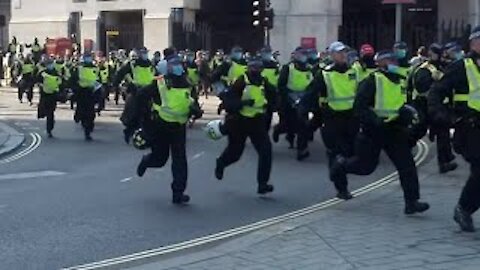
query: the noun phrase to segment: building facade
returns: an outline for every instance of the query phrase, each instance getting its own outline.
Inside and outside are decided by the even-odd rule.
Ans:
[[[251,50],[261,45],[263,38],[262,29],[255,29],[251,24],[252,0],[63,0],[11,0],[8,35],[17,37],[21,42],[30,42],[35,35],[41,39],[48,37],[67,37],[74,33],[79,41],[93,39],[96,49],[103,50],[107,45],[106,31],[118,31],[121,37],[120,42],[123,47],[135,47],[142,44],[152,49],[162,49],[172,44],[180,48],[189,47],[195,49],[202,47],[210,49],[227,48],[237,43]],[[270,34],[271,45],[285,56],[301,42],[302,38],[313,39],[319,49],[325,48],[329,43],[340,38],[354,45],[371,39],[379,47],[385,47],[390,41],[394,18],[393,5],[382,5],[380,0],[270,0],[275,11],[275,25]],[[409,32],[404,36],[407,41],[423,42],[422,37],[428,36],[425,42],[433,40],[432,35],[440,34],[439,25],[452,22],[476,25],[480,23],[480,0],[417,0],[417,5],[404,6],[405,28]],[[7,0],[0,0],[1,5]]]

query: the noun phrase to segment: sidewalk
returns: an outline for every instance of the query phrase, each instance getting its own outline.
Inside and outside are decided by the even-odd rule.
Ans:
[[[25,134],[21,133],[4,123],[0,122],[0,157],[10,153],[15,150],[19,147],[21,146],[25,139]]]
[[[230,241],[210,247],[134,268],[129,270],[226,270],[231,269],[274,270],[288,269],[295,270],[373,269],[384,270],[395,269],[476,270],[480,269],[480,233],[461,233],[458,227],[452,220],[453,210],[468,173],[468,165],[462,161],[456,172],[440,176],[437,172],[436,160],[433,159],[419,169],[420,173],[423,199],[431,204],[431,209],[424,214],[410,217],[404,216],[402,193],[398,181],[385,187],[349,201],[301,218],[270,227]],[[480,221],[477,214],[476,225],[480,227]]]

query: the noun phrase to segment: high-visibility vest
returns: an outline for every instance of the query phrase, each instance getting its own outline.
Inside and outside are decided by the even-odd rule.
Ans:
[[[468,94],[455,94],[455,101],[466,101],[469,108],[478,112],[480,112],[480,73],[477,66],[472,58],[467,58],[463,60],[465,64],[466,75],[467,77],[469,90]]]
[[[41,48],[39,44],[33,44],[31,48],[31,50],[33,53],[37,53],[41,51]]]
[[[109,75],[109,70],[108,66],[99,69],[100,81],[103,85],[104,84],[108,83]]]
[[[276,87],[278,86],[278,83],[279,73],[277,68],[265,68],[262,72],[262,76],[272,85]]]
[[[34,64],[30,63],[24,64],[26,63],[22,64],[22,73],[23,75],[28,74],[34,73],[33,72],[35,67]]]
[[[428,91],[424,93],[419,93],[417,89],[416,88],[416,83],[415,79],[416,75],[417,72],[422,69],[426,69],[430,71],[432,78],[434,81],[438,81],[444,76],[443,72],[439,70],[432,64],[427,61],[419,65],[417,69],[413,72],[412,77],[413,97],[414,99],[418,97],[427,97],[428,95]]]
[[[227,77],[224,77],[224,81],[225,79],[228,84],[233,84],[240,76],[245,75],[248,66],[239,64],[232,60],[230,68],[228,72]]]
[[[356,75],[359,83],[365,79],[377,69],[375,68],[364,68],[361,64],[361,63],[357,61],[357,62],[354,63],[352,67],[356,72],[357,73]]]
[[[78,83],[80,87],[85,88],[92,88],[96,85],[98,78],[98,69],[95,67],[88,67],[80,66],[78,69],[79,75],[78,73],[79,78],[79,82]]]
[[[191,97],[191,90],[189,87],[185,88],[172,88],[168,87],[164,79],[159,79],[157,82],[157,87],[160,95],[161,101],[161,105],[154,103],[152,105],[152,110],[157,113],[160,118],[167,122],[175,123],[184,124],[188,121],[190,113],[190,107],[193,101]]]
[[[248,118],[252,118],[256,116],[264,113],[266,108],[267,102],[265,95],[265,90],[263,85],[256,85],[252,84],[246,75],[244,76],[245,80],[246,86],[243,91],[241,99],[244,100],[253,100],[254,104],[251,106],[243,106],[240,112],[241,115]]]
[[[383,73],[379,72],[375,72],[374,74],[376,90],[375,97],[374,110],[378,117],[384,118],[384,122],[389,122],[394,120],[398,118],[399,114],[399,110],[405,103],[405,98],[403,94],[402,87],[402,83],[395,83],[388,79]]]
[[[42,73],[43,83],[43,92],[47,94],[53,94],[57,92],[59,92],[60,86],[62,82],[61,78],[59,76],[51,75],[46,72],[44,72]]]
[[[9,51],[12,53],[16,53],[17,51],[17,44],[15,44],[11,43],[9,46]]]
[[[144,87],[150,85],[154,79],[155,72],[154,71],[152,66],[144,67],[131,63],[131,68],[133,76],[132,78],[135,85],[139,87]]]
[[[351,69],[346,72],[342,73],[335,71],[322,71],[322,75],[326,86],[327,91],[327,95],[326,102],[331,109],[335,111],[344,111],[353,109],[353,105],[358,84],[355,70]]]
[[[63,75],[64,71],[63,73],[65,67],[64,64],[59,63],[55,63],[54,65],[55,69],[56,70],[58,74]]]
[[[198,85],[200,81],[200,77],[197,68],[187,67],[187,77],[189,81],[192,85]]]
[[[292,62],[289,66],[289,74],[287,86],[288,89],[295,92],[302,92],[307,90],[307,88],[313,80],[313,75],[311,71],[309,70],[305,71],[301,71],[295,68],[294,64]]]

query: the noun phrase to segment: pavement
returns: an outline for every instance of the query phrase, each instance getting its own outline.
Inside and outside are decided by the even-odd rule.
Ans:
[[[422,215],[408,216],[403,215],[403,201],[401,189],[397,180],[383,189],[375,190],[352,200],[303,217],[292,220],[213,246],[165,259],[141,266],[133,267],[128,270],[225,270],[229,269],[262,270],[330,270],[334,269],[385,270],[397,269],[420,270],[426,269],[437,270],[480,270],[480,233],[462,233],[452,219],[454,207],[468,173],[468,165],[462,162],[456,171],[446,175],[439,175],[436,160],[432,159],[420,168],[421,186],[423,199],[431,204],[431,209]],[[480,221],[477,217],[477,226]]]
[[[6,124],[0,121],[0,157],[7,155],[12,152],[19,148],[25,140],[25,135],[22,133],[13,128]]]

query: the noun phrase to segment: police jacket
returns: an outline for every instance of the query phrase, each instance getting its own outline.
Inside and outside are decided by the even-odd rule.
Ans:
[[[113,84],[114,86],[118,87],[120,84],[124,79],[127,74],[131,74],[133,77],[133,72],[131,62],[126,62],[116,73],[114,77]],[[145,60],[138,58],[140,59],[136,59],[133,63],[133,66],[148,67],[153,67],[152,63],[149,59]]]
[[[281,69],[279,77],[278,86],[279,92],[283,95],[284,95],[289,92],[289,90],[287,86],[289,78],[289,71],[290,67],[289,67],[291,63],[287,63],[289,64],[284,65]],[[310,69],[308,63],[300,63],[294,60],[293,64],[294,64],[296,69],[300,71],[310,71]]]
[[[227,113],[232,114],[237,114],[241,110],[244,105],[248,105],[249,101],[242,101],[243,92],[247,85],[245,81],[245,76],[248,76],[249,81],[254,85],[260,86],[263,85],[265,90],[265,97],[267,100],[267,110],[272,110],[275,102],[275,87],[268,83],[268,82],[265,78],[258,74],[252,74],[247,71],[246,75],[239,77],[233,84],[230,90],[223,93],[221,97],[225,109]]]
[[[247,66],[247,63],[245,59],[235,60],[232,59],[231,62],[226,61],[221,65],[215,69],[212,73],[211,78],[212,82],[216,82],[221,80],[223,76],[228,76],[229,71],[231,66],[232,66],[232,62],[234,62],[238,64],[243,66]]]

